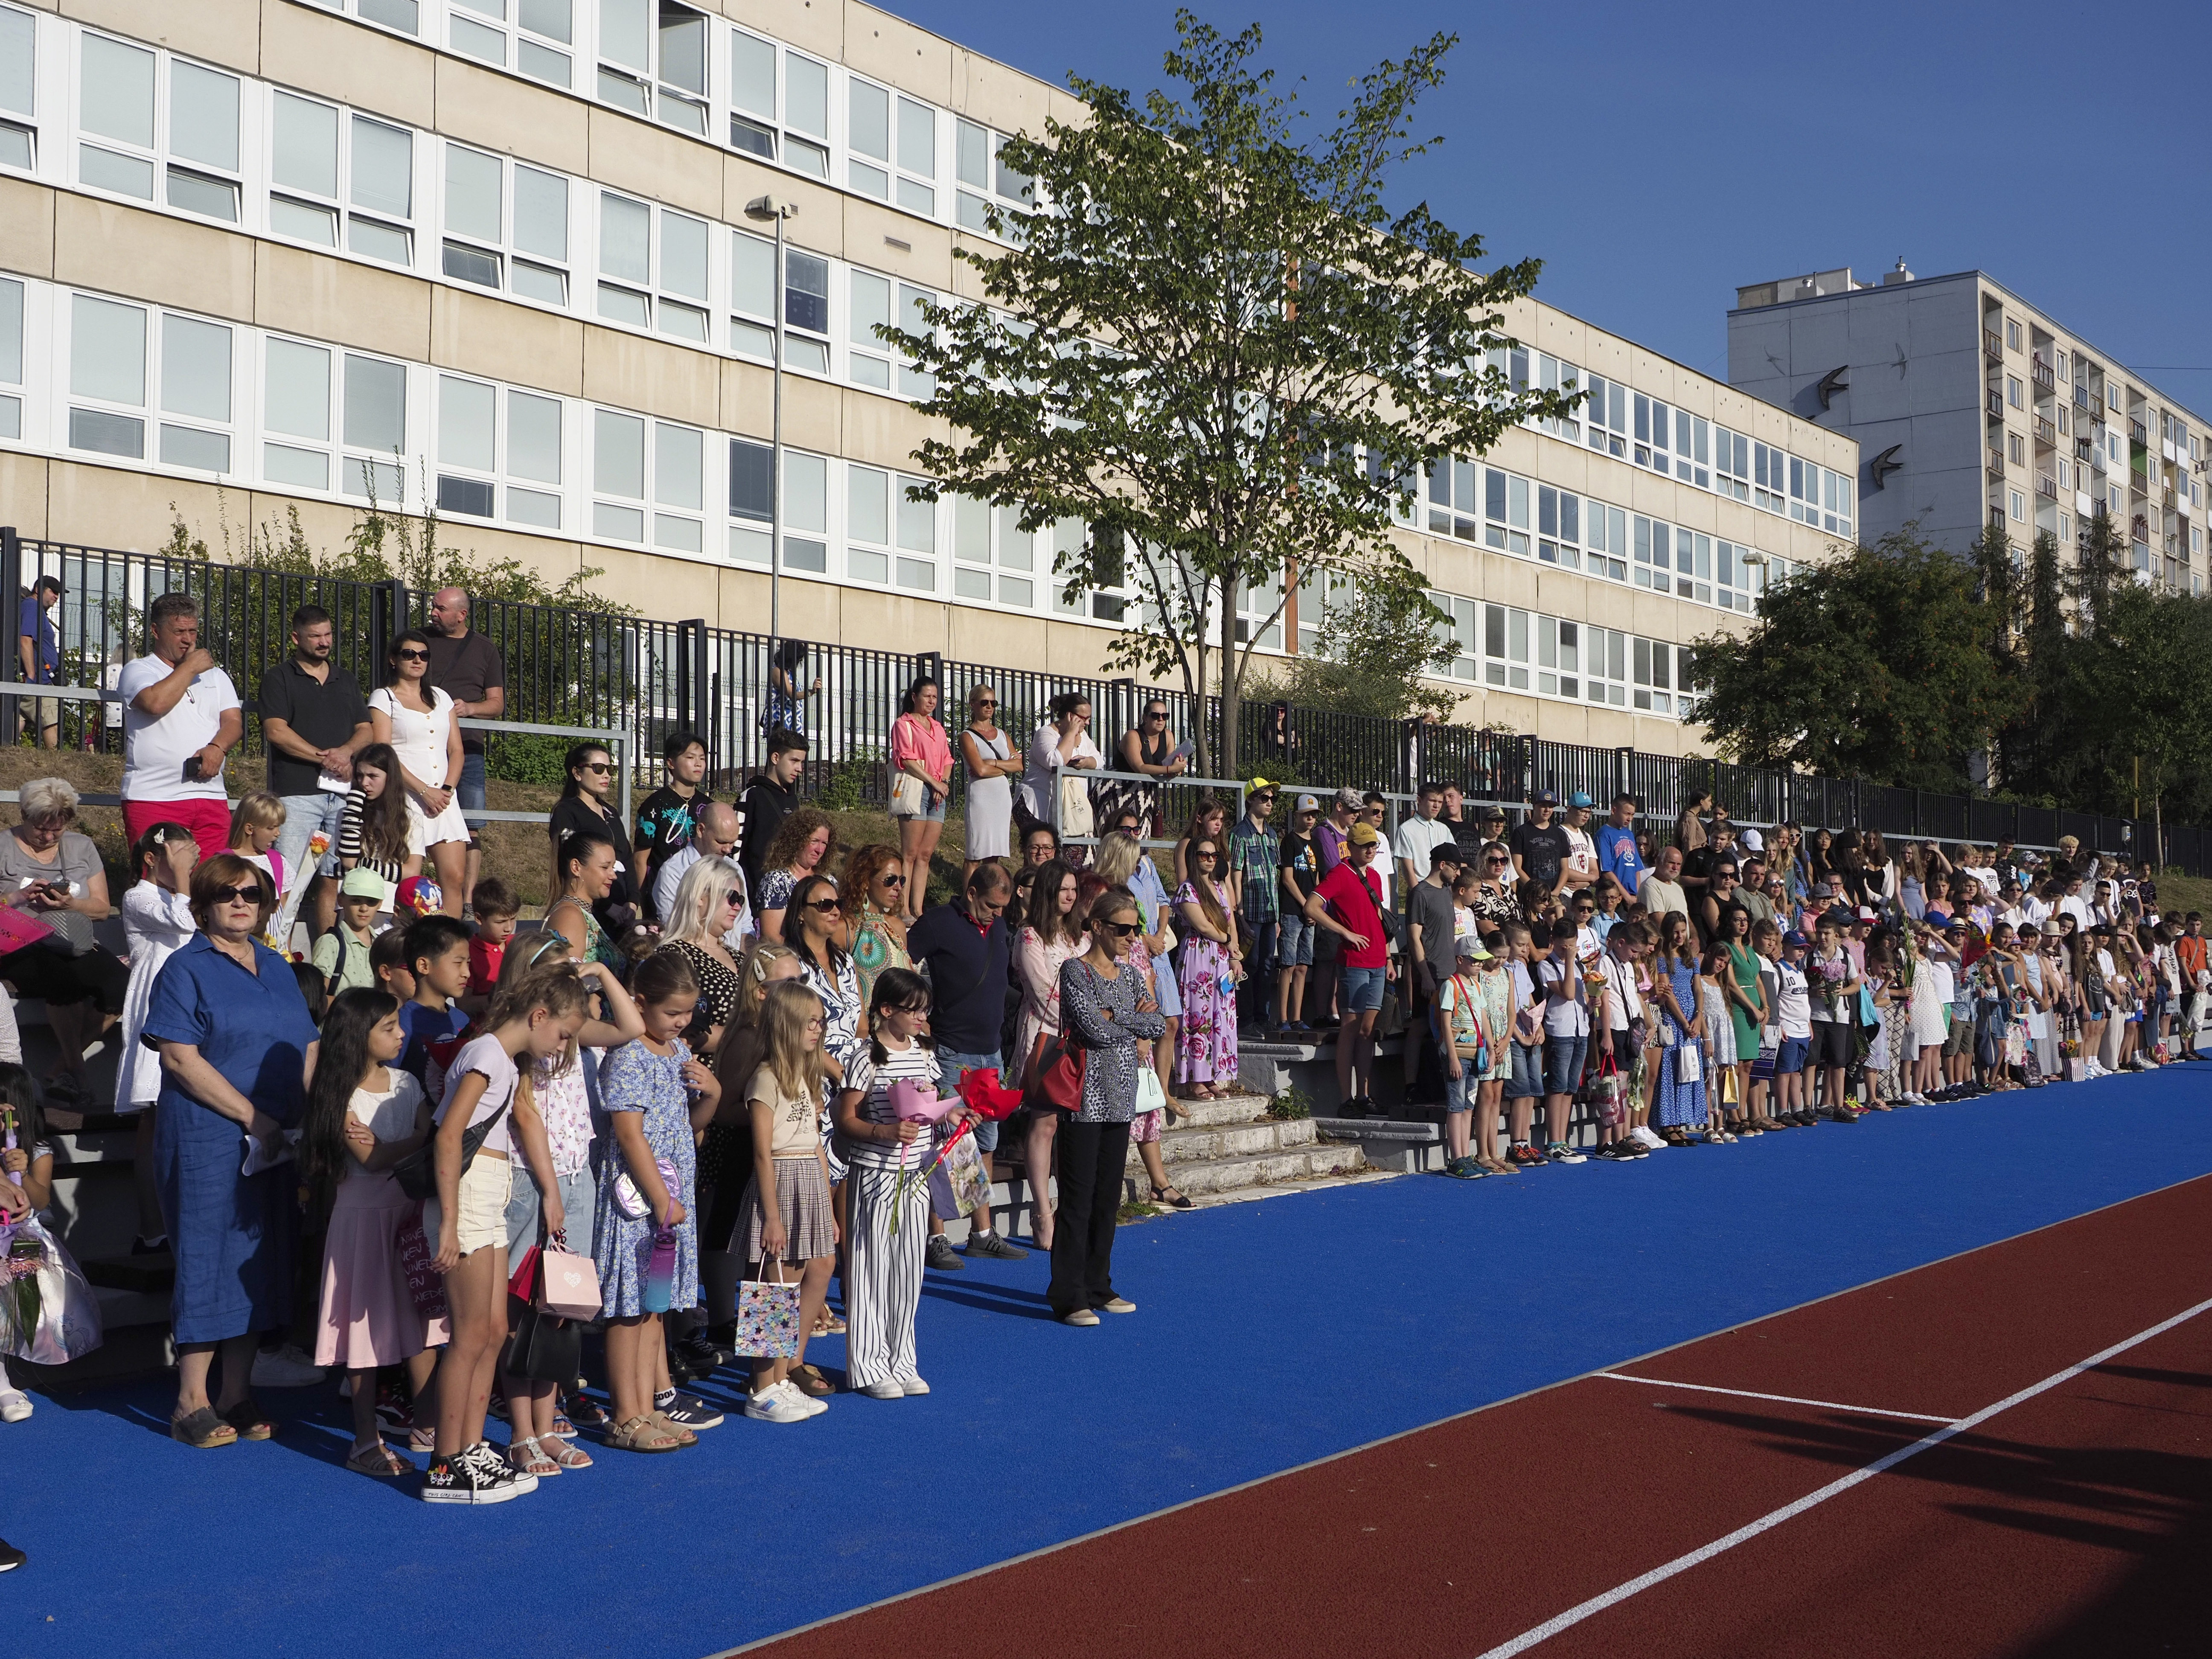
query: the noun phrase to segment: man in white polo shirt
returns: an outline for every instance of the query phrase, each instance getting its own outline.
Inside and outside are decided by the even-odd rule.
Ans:
[[[125,764],[122,789],[125,836],[131,844],[157,823],[173,822],[191,830],[204,859],[228,848],[231,814],[222,771],[226,754],[240,741],[242,731],[240,702],[232,681],[199,643],[197,603],[189,594],[172,590],[155,598],[148,612],[151,653],[124,665],[118,684],[124,707]]]

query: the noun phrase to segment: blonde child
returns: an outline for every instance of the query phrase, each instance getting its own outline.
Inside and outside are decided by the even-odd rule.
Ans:
[[[297,907],[286,905],[289,886],[301,878],[298,871],[288,869],[277,842],[288,813],[282,798],[264,790],[252,792],[242,797],[233,815],[228,840],[229,849],[270,876],[276,900],[262,941],[282,952],[289,952],[289,943],[274,935],[281,917],[288,921]]]
[[[1490,1056],[1483,1021],[1485,996],[1473,983],[1473,975],[1492,957],[1470,932],[1455,936],[1455,969],[1441,982],[1431,1009],[1438,1042],[1445,1056],[1447,1083],[1444,1172],[1458,1178],[1481,1178],[1491,1171],[1472,1154],[1472,1121],[1480,1105]]]
[[[698,1257],[695,1200],[696,1149],[690,1109],[695,1099],[711,1108],[720,1088],[710,1069],[693,1056],[680,1035],[695,1014],[700,988],[683,956],[669,951],[648,957],[632,978],[644,1034],[610,1053],[600,1068],[600,1093],[618,1155],[604,1158],[598,1185],[593,1243],[607,1325],[606,1353],[613,1427],[608,1443],[639,1452],[666,1452],[696,1443],[696,1434],[662,1407],[666,1359],[661,1314],[689,1310],[697,1303]],[[653,1283],[653,1258],[663,1249],[673,1250],[665,1287]]]
[[[375,1374],[380,1366],[405,1365],[419,1414],[429,1416],[436,1348],[447,1339],[445,1318],[425,1318],[411,1293],[400,1242],[417,1212],[389,1170],[422,1145],[428,1132],[427,1103],[418,1081],[395,1064],[404,1042],[396,1002],[380,990],[356,988],[338,994],[322,1023],[317,1071],[309,1089],[299,1156],[313,1213],[327,1213],[316,1364],[343,1367],[350,1374],[355,1438],[347,1468],[380,1479],[414,1473],[414,1466],[384,1443],[379,1430]]]
[[[436,1119],[436,1191],[424,1204],[422,1226],[446,1280],[452,1336],[441,1364],[435,1454],[425,1474],[422,1496],[430,1502],[498,1503],[535,1489],[536,1477],[514,1471],[483,1437],[483,1423],[500,1348],[507,1331],[505,1213],[512,1187],[510,1158],[519,1144],[545,1189],[545,1220],[556,1231],[564,1224],[544,1129],[516,1061],[549,1058],[565,1051],[585,1024],[587,1005],[586,984],[573,969],[563,963],[522,976],[495,996],[484,1020],[485,1032],[455,1054]],[[483,1136],[472,1160],[463,1169],[465,1138],[479,1124]]]
[[[836,1249],[827,1161],[818,1133],[819,1103],[828,1073],[823,1049],[823,1013],[819,999],[805,985],[787,980],[769,985],[757,1020],[761,1059],[747,1085],[746,1101],[751,1119],[753,1176],[744,1193],[739,1223],[746,1240],[745,1260],[760,1262],[760,1276],[784,1279],[786,1263],[796,1269],[801,1288],[797,1352],[788,1359],[756,1358],[746,1417],[772,1423],[798,1422],[827,1409],[825,1402],[793,1385],[791,1375],[803,1364],[807,1336],[823,1303]]]
[[[934,1095],[941,1074],[936,1054],[922,1033],[929,1011],[928,985],[910,969],[886,969],[877,979],[869,1011],[872,1042],[854,1055],[835,1110],[840,1155],[848,1164],[848,1263],[845,1280],[848,1323],[848,1385],[873,1399],[888,1401],[930,1392],[916,1369],[915,1321],[921,1283],[929,1215],[928,1183],[919,1177],[933,1151],[921,1125],[898,1120],[890,1101],[891,1086],[904,1079],[924,1085]]]
[[[15,1133],[15,1146],[0,1152],[0,1218],[11,1222],[41,1212],[52,1202],[54,1160],[53,1148],[47,1138],[36,1088],[28,1072],[19,1064],[0,1061],[0,1124]],[[15,1386],[0,1359],[0,1422],[18,1423],[33,1415],[33,1406],[28,1395]]]

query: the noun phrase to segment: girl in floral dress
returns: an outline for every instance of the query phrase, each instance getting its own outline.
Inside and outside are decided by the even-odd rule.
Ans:
[[[1176,1078],[1188,1097],[1210,1101],[1231,1091],[1215,1084],[1234,1084],[1239,1067],[1235,988],[1243,972],[1226,885],[1219,875],[1224,865],[1218,840],[1206,835],[1193,840],[1188,852],[1189,876],[1176,893],[1176,915],[1183,933],[1179,969],[1179,988],[1184,1012],[1177,1043]]]

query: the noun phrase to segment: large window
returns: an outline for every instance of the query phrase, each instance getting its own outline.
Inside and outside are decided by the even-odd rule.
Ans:
[[[404,459],[408,453],[406,366],[401,362],[270,336],[263,346],[263,475],[268,482],[329,491],[334,475],[339,492],[396,507],[406,507]]]
[[[1480,468],[1473,462],[1455,458],[1439,462],[1429,471],[1427,524],[1431,532],[1470,541],[1480,540],[1480,506],[1477,497]]]
[[[35,146],[33,120],[36,114],[36,18],[30,13],[0,5],[0,167],[30,170],[33,165]]]
[[[281,91],[272,94],[270,230],[276,234],[326,247],[338,247],[343,222],[344,246],[353,253],[405,267],[412,264],[413,134],[408,130]]]
[[[1485,469],[1485,539],[1487,545],[1523,556],[1529,552],[1530,482],[1494,468]]]
[[[1745,435],[1717,426],[1713,427],[1715,489],[1741,502],[1751,500],[1751,442]]]
[[[908,500],[908,489],[925,481],[850,463],[847,466],[847,574],[858,580],[928,593],[936,589],[934,504]]]
[[[848,181],[854,191],[927,216],[935,216],[936,112],[927,106],[854,76],[847,81]]]
[[[1588,397],[1583,412],[1589,447],[1619,458],[1627,455],[1629,390],[1623,384],[1593,375],[1588,378]]]
[[[1538,531],[1537,556],[1540,561],[1572,569],[1581,568],[1582,503],[1577,495],[1547,486],[1538,487]]]
[[[574,0],[449,0],[448,43],[455,52],[565,89],[573,88],[577,6]]]
[[[216,474],[231,472],[234,331],[228,325],[80,294],[73,295],[70,311],[69,445],[72,448]],[[20,380],[20,320],[14,327],[17,343],[12,355],[8,347],[9,325],[0,314],[0,379],[8,378],[11,354]],[[149,420],[157,430],[149,444]],[[0,295],[0,313],[6,310],[6,296]]]
[[[18,281],[0,278],[0,439],[20,440],[22,435],[22,387],[24,383],[25,285]]]
[[[708,340],[709,228],[706,221],[608,191],[599,196],[599,273],[597,313],[605,319],[705,344]]]
[[[696,553],[703,550],[703,434],[697,429],[605,409],[593,410],[593,533],[606,539],[645,543],[649,524],[653,546],[672,551]]]
[[[1018,508],[997,507],[964,496],[951,497],[954,560],[953,595],[1024,610],[1036,609],[1038,593],[1038,534],[1020,530]]]
[[[169,207],[232,223],[239,222],[241,199],[239,78],[169,55],[87,32],[80,36],[79,127],[85,136],[77,152],[78,179],[88,187],[151,203],[158,198]]]
[[[450,277],[565,309],[568,301],[569,220],[568,181],[564,176],[449,143],[445,157],[442,270]]]
[[[705,15],[667,0],[600,0],[597,88],[600,101],[703,137],[708,131],[708,23]]]
[[[1010,215],[1027,210],[1036,203],[1032,179],[1009,166],[999,154],[1005,140],[1001,135],[974,123],[960,119],[956,126],[957,222],[970,230],[986,230],[986,208],[994,203]]]
[[[500,388],[487,383],[441,374],[438,391],[436,501],[441,512],[490,519],[499,514],[499,492],[504,488],[505,516],[514,522],[556,530],[562,525],[561,485],[563,480],[562,404],[558,398],[510,389],[505,392],[503,419]]]

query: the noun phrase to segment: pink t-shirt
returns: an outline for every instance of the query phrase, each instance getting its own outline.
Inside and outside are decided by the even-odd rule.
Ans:
[[[948,740],[944,725],[933,718],[914,714],[902,714],[894,723],[891,753],[894,767],[902,767],[908,760],[919,760],[930,777],[941,786],[949,781],[951,763]]]

